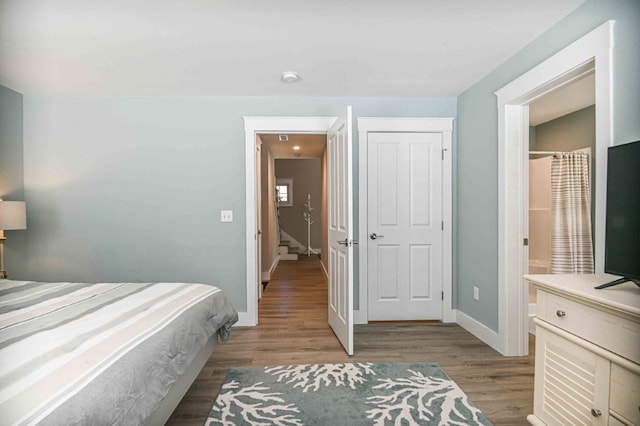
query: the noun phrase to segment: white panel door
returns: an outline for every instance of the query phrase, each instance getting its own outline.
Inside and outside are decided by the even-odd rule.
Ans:
[[[367,146],[368,152],[368,278],[368,320],[442,320],[442,133],[369,133]]]
[[[352,118],[351,107],[348,107],[345,115],[338,118],[327,133],[328,164],[328,188],[329,278],[328,311],[329,324],[349,355],[353,355],[353,233],[352,144]]]

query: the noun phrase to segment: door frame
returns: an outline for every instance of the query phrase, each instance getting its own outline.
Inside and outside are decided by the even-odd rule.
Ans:
[[[528,294],[524,279],[527,249],[522,240],[528,236],[526,209],[528,193],[526,170],[528,158],[528,104],[543,95],[577,79],[595,65],[596,123],[595,172],[595,273],[602,273],[604,268],[604,240],[607,157],[607,149],[613,142],[613,73],[614,21],[610,20],[587,34],[495,92],[497,97],[498,119],[498,175],[499,195],[498,218],[498,326],[497,339],[492,346],[505,356],[520,356],[528,354]]]
[[[358,261],[359,277],[359,287],[358,291],[359,309],[354,311],[354,324],[368,324],[368,250],[367,245],[368,237],[367,233],[368,211],[367,193],[368,183],[368,154],[367,150],[368,132],[404,132],[443,133],[442,202],[442,216],[444,223],[442,253],[443,270],[442,285],[443,291],[442,322],[455,322],[456,318],[453,308],[452,274],[452,234],[452,142],[453,118],[412,118],[378,117],[358,117],[358,142],[359,160],[358,164],[359,190],[359,197],[358,236],[361,243],[358,247],[359,253]]]
[[[245,210],[246,218],[246,312],[239,312],[238,326],[255,326],[258,322],[257,264],[256,253],[257,210],[256,189],[256,136],[261,133],[273,134],[284,133],[312,133],[319,134],[326,133],[338,117],[303,117],[281,116],[243,116],[245,135],[246,206]]]

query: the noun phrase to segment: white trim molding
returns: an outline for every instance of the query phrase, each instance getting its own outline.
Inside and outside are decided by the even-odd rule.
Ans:
[[[524,278],[526,259],[526,249],[522,240],[528,236],[527,222],[528,188],[527,183],[528,139],[528,104],[548,92],[570,83],[586,73],[595,71],[596,142],[595,155],[596,168],[595,179],[595,273],[604,272],[604,241],[607,151],[613,140],[612,112],[613,74],[614,21],[608,21],[560,51],[497,91],[498,125],[498,175],[499,179],[498,242],[499,344],[496,349],[504,355],[511,356],[528,354],[528,296]]]
[[[274,272],[280,260],[280,255],[276,255],[271,266],[268,271],[262,271],[261,276],[263,282],[271,280],[271,276]]]
[[[326,269],[324,264],[321,260],[320,265],[324,275],[327,280],[329,279],[329,275],[327,269]]]
[[[245,142],[246,202],[246,303],[247,311],[240,313],[240,325],[247,326],[257,326],[258,316],[257,271],[256,246],[257,228],[256,195],[256,163],[255,159],[256,135],[262,133],[325,133],[337,117],[299,117],[277,116],[244,116]]]
[[[368,210],[367,195],[368,163],[367,144],[369,132],[404,132],[443,133],[443,145],[442,192],[443,196],[442,217],[444,222],[443,239],[443,272],[442,281],[443,293],[442,322],[455,322],[456,318],[453,308],[452,282],[452,140],[453,118],[412,118],[358,117],[359,149],[359,241],[363,242],[359,246],[359,310],[354,311],[354,323],[359,324],[366,324],[368,320],[368,304],[367,300],[368,272],[367,264],[368,260],[367,244],[368,238],[367,232]]]
[[[254,326],[256,325],[253,321],[248,312],[238,312],[238,322],[236,322],[233,326],[233,327],[237,327]]]
[[[476,320],[461,311],[457,310],[455,312],[456,323],[482,341],[500,353],[501,344],[500,337],[498,333]]]

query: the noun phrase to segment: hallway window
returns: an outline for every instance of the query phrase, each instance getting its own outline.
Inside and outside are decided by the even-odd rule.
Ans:
[[[293,180],[286,178],[278,178],[276,182],[276,191],[278,199],[278,206],[293,206],[292,198],[293,186]]]

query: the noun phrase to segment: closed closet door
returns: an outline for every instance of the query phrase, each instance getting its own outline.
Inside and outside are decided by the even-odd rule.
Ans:
[[[442,133],[369,133],[367,144],[368,166],[368,222],[368,320],[442,320],[442,282],[443,278],[442,259],[443,242],[442,219]]]

